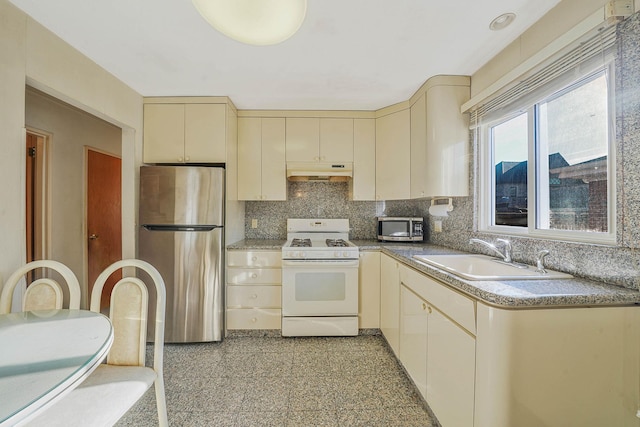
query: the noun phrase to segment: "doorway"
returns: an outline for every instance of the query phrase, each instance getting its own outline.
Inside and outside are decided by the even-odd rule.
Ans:
[[[87,147],[86,151],[87,167],[87,195],[87,257],[88,293],[90,297],[95,280],[102,271],[114,262],[122,259],[122,250],[121,181],[121,158]],[[102,295],[101,304],[102,309],[109,307],[110,295],[112,288],[122,276],[121,272],[116,272],[109,279],[105,285]]]
[[[26,262],[45,259],[48,257],[48,169],[48,136],[28,129],[26,135],[25,177],[26,207],[25,211],[26,217]],[[27,285],[38,278],[43,277],[41,271],[33,270],[27,274]]]

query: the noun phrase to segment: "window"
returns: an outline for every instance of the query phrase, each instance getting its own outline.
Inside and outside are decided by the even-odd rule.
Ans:
[[[562,86],[556,81],[527,95],[530,105],[512,109],[502,107],[499,117],[482,124],[481,143],[484,151],[482,160],[481,203],[483,211],[480,228],[487,231],[524,234],[550,238],[608,243],[615,243],[613,214],[615,191],[612,125],[613,119],[611,77],[612,65],[608,65],[572,81],[565,78]]]

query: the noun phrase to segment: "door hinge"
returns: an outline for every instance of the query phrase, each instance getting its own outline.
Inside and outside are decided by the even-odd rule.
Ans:
[[[36,148],[34,147],[29,147],[28,152],[29,157],[36,157]]]

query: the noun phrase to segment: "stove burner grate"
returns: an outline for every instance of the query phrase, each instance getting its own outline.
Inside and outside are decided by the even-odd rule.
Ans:
[[[347,242],[343,239],[326,239],[326,245],[329,247],[346,247],[348,246]]]
[[[290,247],[311,247],[311,240],[307,238],[306,239],[298,238],[294,238],[291,243]]]

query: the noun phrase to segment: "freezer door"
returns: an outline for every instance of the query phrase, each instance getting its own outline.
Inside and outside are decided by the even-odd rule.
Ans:
[[[224,332],[223,275],[223,228],[216,228],[211,231],[172,231],[167,229],[156,232],[140,226],[139,237],[139,257],[156,267],[165,281],[167,296],[165,331],[165,343],[221,341]],[[148,340],[153,341],[154,328],[150,321],[148,332]],[[155,296],[150,293],[150,311],[155,305]]]
[[[140,166],[140,210],[139,224],[171,224],[188,225],[201,224],[224,225],[224,169],[215,167],[167,166]]]

